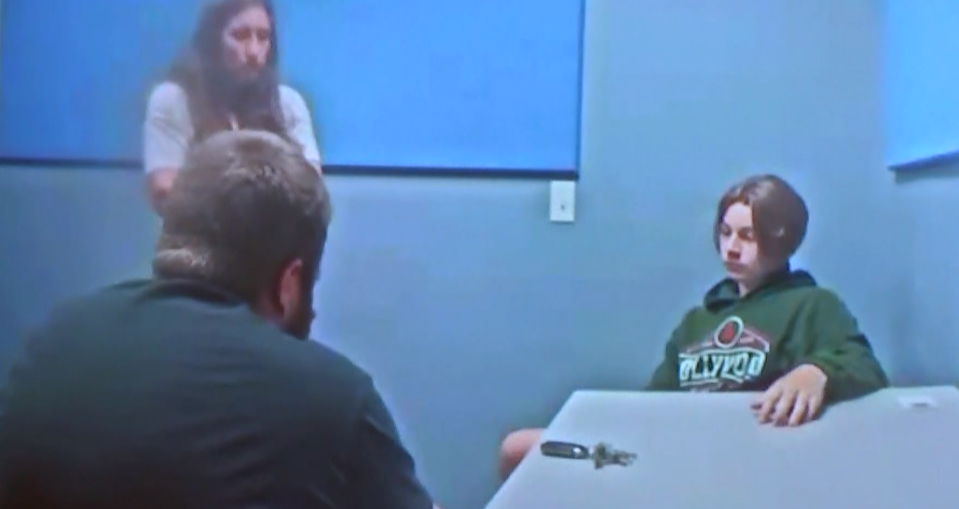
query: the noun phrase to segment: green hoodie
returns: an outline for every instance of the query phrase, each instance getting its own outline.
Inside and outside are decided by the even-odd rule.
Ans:
[[[736,282],[729,279],[721,281],[707,292],[703,306],[689,310],[665,347],[665,358],[654,374],[647,390],[666,391],[763,391],[778,379],[800,365],[813,364],[827,374],[826,401],[833,402],[855,398],[886,387],[888,380],[867,339],[840,298],[832,291],[819,287],[813,277],[805,271],[791,271],[787,269],[770,277],[766,284],[740,299]]]

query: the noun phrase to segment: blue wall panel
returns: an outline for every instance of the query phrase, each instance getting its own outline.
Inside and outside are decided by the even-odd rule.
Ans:
[[[572,170],[577,166],[582,15],[582,0],[485,0],[479,3],[430,0],[278,0],[283,76],[306,96],[312,106],[327,164],[545,170]],[[202,3],[198,0],[4,0],[0,66],[0,157],[56,159],[124,160],[139,159],[141,124],[146,95],[188,38]]]
[[[959,151],[959,67],[954,62],[959,50],[959,32],[954,28],[959,15],[959,3],[954,0],[885,0],[885,101],[887,161],[893,166],[914,167],[926,167],[924,160]]]

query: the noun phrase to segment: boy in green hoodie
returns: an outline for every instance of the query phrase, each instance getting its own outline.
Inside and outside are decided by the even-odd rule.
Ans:
[[[753,176],[729,189],[719,202],[712,237],[728,275],[706,293],[703,304],[688,311],[666,345],[664,358],[645,389],[652,391],[759,391],[751,406],[760,424],[797,426],[816,418],[823,405],[860,397],[888,386],[888,379],[856,321],[836,293],[819,286],[808,272],[790,269],[789,260],[805,238],[809,214],[803,199],[786,181],[774,175]],[[540,438],[541,429],[526,429],[511,433],[502,444],[500,468],[504,480]]]

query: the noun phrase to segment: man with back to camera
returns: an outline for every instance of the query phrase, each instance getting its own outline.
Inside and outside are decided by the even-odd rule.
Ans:
[[[417,478],[413,460],[401,442],[391,416],[369,376],[346,358],[307,338],[313,317],[312,295],[326,241],[331,208],[322,178],[294,146],[267,132],[234,131],[214,135],[191,152],[170,193],[153,264],[154,278],[115,285],[62,305],[23,345],[0,387],[0,507],[7,509],[183,509],[432,508],[432,500]]]

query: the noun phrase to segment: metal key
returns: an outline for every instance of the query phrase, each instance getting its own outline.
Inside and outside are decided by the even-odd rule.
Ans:
[[[596,469],[600,469],[608,465],[630,466],[636,458],[636,454],[625,451],[615,449],[610,444],[601,442],[594,447],[592,451],[592,458]]]
[[[555,441],[545,441],[540,446],[541,451],[545,456],[569,459],[591,459],[597,470],[609,465],[630,466],[636,458],[636,454],[616,449],[607,443],[601,442],[591,448],[575,443]]]

